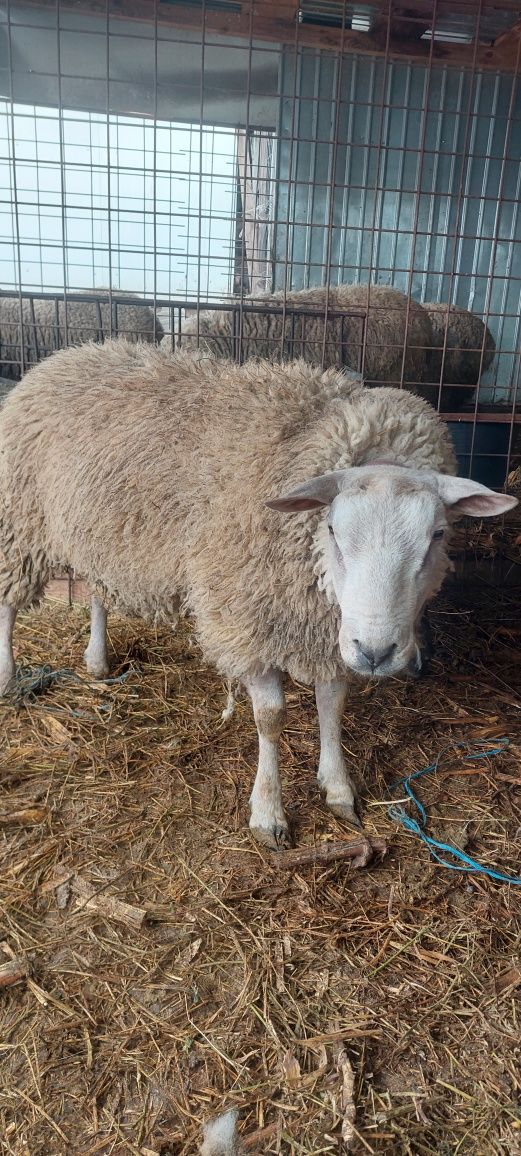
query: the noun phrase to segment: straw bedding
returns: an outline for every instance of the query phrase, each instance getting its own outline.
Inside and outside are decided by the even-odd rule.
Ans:
[[[362,796],[366,829],[389,843],[386,860],[357,871],[346,862],[281,871],[274,856],[253,844],[247,829],[247,803],[256,755],[256,734],[249,707],[242,699],[228,724],[220,722],[225,695],[221,680],[203,664],[186,625],[177,634],[115,619],[109,625],[115,672],[129,677],[108,686],[66,679],[31,700],[1,706],[0,888],[2,905],[0,965],[21,965],[20,982],[0,990],[0,1152],[16,1156],[89,1155],[194,1156],[204,1119],[235,1106],[248,1151],[291,1154],[355,1152],[405,1156],[514,1153],[521,1151],[519,997],[521,993],[520,890],[449,872],[433,864],[422,847],[388,821],[382,801],[387,786],[402,774],[427,764],[447,741],[508,735],[512,746],[490,763],[470,764],[456,754],[419,792],[428,805],[433,830],[492,864],[519,870],[521,631],[516,594],[483,588],[449,591],[433,613],[438,649],[431,679],[418,683],[358,684],[345,713],[345,746]],[[290,686],[288,727],[282,745],[282,768],[299,846],[351,837],[320,801],[314,777],[317,754],[316,719],[311,691]],[[82,671],[80,660],[87,632],[86,610],[49,605],[21,616],[17,637],[20,661]]]

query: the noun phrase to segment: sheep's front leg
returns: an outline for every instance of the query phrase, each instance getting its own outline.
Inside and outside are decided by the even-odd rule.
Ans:
[[[356,827],[362,826],[355,812],[355,793],[346,767],[341,744],[341,734],[343,711],[348,684],[343,680],[334,680],[330,682],[316,682],[315,693],[319,720],[320,736],[320,756],[318,772],[318,784],[326,792],[326,803],[333,813]]]
[[[84,657],[89,675],[96,679],[103,679],[109,676],[109,663],[107,645],[107,612],[98,596],[94,594],[91,600],[91,625],[89,642]]]
[[[278,743],[285,721],[285,703],[281,674],[274,669],[263,675],[250,678],[247,682],[259,738],[259,757],[257,774],[250,800],[251,809],[250,828],[257,841],[274,849],[281,849],[289,844],[288,826],[283,807],[278,762]]]
[[[15,676],[16,672],[13,650],[13,634],[17,611],[13,606],[2,604],[0,608],[0,695],[4,694]]]

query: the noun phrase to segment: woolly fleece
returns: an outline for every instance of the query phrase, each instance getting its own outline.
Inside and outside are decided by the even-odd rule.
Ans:
[[[431,322],[433,335],[433,347],[427,359],[425,381],[434,383],[430,390],[421,389],[421,395],[433,404],[437,405],[443,365],[443,383],[458,386],[470,386],[470,389],[444,388],[442,392],[442,410],[458,409],[470,399],[480,379],[480,372],[484,373],[492,363],[495,352],[495,343],[492,334],[481,318],[462,308],[441,303],[424,303],[423,308],[428,314]],[[443,352],[446,333],[445,359]]]
[[[251,301],[277,305],[285,304],[297,309],[313,306],[333,311],[353,309],[367,311],[365,360],[362,372],[367,382],[399,385],[402,380],[402,360],[404,382],[417,383],[424,380],[427,354],[433,343],[430,320],[420,305],[397,290],[386,286],[343,284],[335,286],[276,293],[258,296]],[[324,351],[324,317],[311,314],[304,322],[300,313],[294,319],[287,315],[284,326],[284,358],[301,357],[313,364],[321,365],[323,351],[325,367],[343,365],[354,370],[359,370],[364,332],[363,318],[328,318],[326,330],[326,346]],[[200,346],[214,356],[232,358],[234,354],[233,312],[216,310],[199,314],[199,328],[196,314],[191,314],[183,321],[181,348],[196,348],[198,331]],[[242,319],[243,349],[244,360],[251,358],[280,358],[283,324],[283,316],[244,312]]]
[[[58,303],[58,332],[54,300],[34,299],[34,316],[30,299],[22,298],[24,361],[26,369],[65,344],[65,306],[63,300]],[[110,337],[114,319],[107,295],[102,291],[90,290],[97,295],[100,303],[99,312],[96,302],[74,301],[74,295],[67,295],[67,345],[76,345],[99,339],[101,327],[101,337]],[[15,380],[20,378],[21,349],[20,302],[19,297],[0,297],[0,356],[2,374]],[[163,336],[163,328],[152,309],[147,306],[117,304],[117,323],[119,335],[130,341],[159,342]],[[119,290],[113,290],[118,297],[124,296]]]
[[[203,1132],[203,1142],[200,1152],[200,1156],[237,1156],[237,1111],[231,1110],[205,1125]]]
[[[344,674],[338,647],[338,611],[321,588],[319,543],[324,512],[283,516],[265,507],[265,502],[318,474],[390,455],[399,463],[450,473],[455,472],[455,460],[447,430],[426,402],[401,390],[386,388],[368,390],[339,370],[320,371],[303,362],[274,366],[267,361],[240,366],[118,340],[61,351],[31,370],[7,398],[0,411],[0,601],[26,607],[39,598],[52,566],[69,565],[93,584],[101,582],[106,603],[130,614],[175,619],[178,598],[193,615],[204,656],[230,679],[275,666],[306,683]]]

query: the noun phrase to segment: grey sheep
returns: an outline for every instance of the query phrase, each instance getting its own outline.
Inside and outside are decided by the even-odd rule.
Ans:
[[[427,355],[433,343],[431,322],[421,305],[394,288],[377,285],[341,284],[328,288],[324,287],[262,295],[244,303],[283,307],[284,303],[292,310],[301,310],[296,316],[244,311],[242,319],[242,351],[244,359],[257,358],[283,359],[302,358],[313,364],[321,365],[324,351],[324,368],[335,366],[361,370],[367,384],[399,385],[402,381],[411,385],[424,381]],[[234,358],[233,312],[225,309],[189,313],[182,325],[180,346],[184,348],[200,347],[215,356]],[[324,327],[326,300],[328,310],[335,313],[352,309],[363,314],[358,317],[329,317]],[[312,308],[319,311],[303,317],[303,312]],[[366,311],[368,316],[364,331],[363,315]],[[171,345],[171,337],[163,339]]]
[[[131,341],[159,342],[163,336],[163,328],[151,307],[132,304],[110,304],[107,290],[85,290],[96,295],[100,303],[74,300],[74,293],[67,296],[66,312],[64,301],[59,301],[57,311],[54,299],[22,297],[23,336],[23,361],[25,370],[65,345],[78,345],[93,340],[103,340],[111,336],[111,320],[113,334],[116,326],[119,335]],[[20,320],[20,297],[14,296],[0,296],[0,371],[4,377],[19,381],[21,374],[22,338]],[[114,289],[114,294],[119,298],[125,295]],[[68,329],[65,335],[65,320]]]
[[[422,303],[432,324],[433,346],[427,358],[424,380],[426,384],[417,392],[437,407],[441,383],[444,387],[441,393],[441,410],[447,412],[459,409],[471,400],[482,373],[488,369],[494,359],[495,343],[492,334],[481,318],[462,308],[441,303]]]

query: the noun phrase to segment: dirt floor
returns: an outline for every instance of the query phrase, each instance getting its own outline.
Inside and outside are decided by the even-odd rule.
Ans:
[[[431,676],[420,683],[356,684],[345,716],[345,747],[362,799],[366,830],[388,841],[387,859],[358,870],[344,861],[287,868],[250,839],[246,820],[256,754],[256,734],[248,703],[241,699],[230,722],[221,723],[226,690],[191,644],[189,629],[150,631],[137,622],[111,621],[114,674],[128,677],[110,685],[88,684],[81,663],[88,625],[87,611],[50,605],[22,617],[16,634],[19,662],[79,673],[1,707],[0,900],[0,973],[19,982],[0,991],[0,1151],[15,1156],[61,1156],[68,1153],[191,1156],[199,1150],[201,1122],[231,1106],[239,1107],[239,1127],[250,1152],[291,1154],[348,1152],[446,1156],[521,1153],[521,888],[447,870],[433,861],[422,844],[387,817],[385,792],[396,779],[427,764],[450,742],[512,740],[500,756],[472,763],[458,750],[447,751],[437,774],[417,786],[429,814],[429,830],[503,871],[521,872],[521,641],[520,592],[458,586],[449,589],[432,614],[438,646]],[[313,777],[317,759],[317,717],[309,689],[288,687],[289,723],[281,749],[285,796],[299,848],[353,837],[325,808]]]

